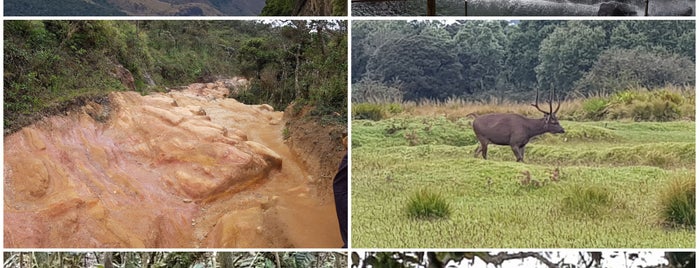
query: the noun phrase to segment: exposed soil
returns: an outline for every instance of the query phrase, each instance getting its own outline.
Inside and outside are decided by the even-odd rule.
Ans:
[[[309,116],[311,107],[305,107],[300,109],[293,105],[285,110],[284,119],[286,123],[286,131],[288,135],[287,143],[295,154],[297,158],[301,160],[313,176],[309,178],[312,183],[317,184],[316,189],[323,191],[327,189],[332,189],[332,183],[340,162],[346,152],[346,145],[342,143],[343,138],[347,136],[347,129],[346,125],[330,123],[322,124],[322,120]],[[319,192],[315,194],[324,200],[328,197],[332,203],[333,197],[332,192]]]
[[[267,105],[246,105],[225,97],[228,91],[222,82],[190,85],[185,90],[141,96],[134,92],[111,92],[108,101],[90,102],[63,115],[49,117],[5,137],[4,244],[5,248],[68,248],[133,247],[142,248],[251,247],[255,248],[274,247],[332,248],[341,245],[332,196],[332,176],[343,153],[337,133],[343,127],[325,127],[298,117],[289,117]],[[288,132],[290,147],[282,138]]]

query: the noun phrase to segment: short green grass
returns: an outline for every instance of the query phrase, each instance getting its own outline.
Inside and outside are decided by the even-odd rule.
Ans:
[[[695,176],[695,122],[561,122],[568,132],[563,135],[546,135],[531,141],[527,147],[523,163],[517,163],[510,147],[490,145],[489,160],[474,157],[476,142],[468,119],[449,120],[443,117],[415,117],[411,118],[395,118],[379,121],[354,120],[352,126],[352,245],[358,248],[606,248],[646,247],[663,248],[692,248],[696,245],[694,227],[668,225],[663,215],[663,204],[672,181]],[[416,220],[404,212],[415,192],[422,189],[438,193],[449,203],[450,214],[438,220]]]

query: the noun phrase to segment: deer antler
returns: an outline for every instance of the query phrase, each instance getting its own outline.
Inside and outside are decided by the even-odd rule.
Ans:
[[[558,98],[555,94],[554,92],[554,96],[557,100],[557,106],[555,110],[556,111],[551,112],[554,114],[556,114],[559,110],[561,105],[561,101],[560,98]],[[555,88],[554,91],[555,93]]]
[[[547,112],[541,109],[538,105],[539,94],[538,87],[536,89],[536,99],[534,104],[530,104],[533,106],[538,110],[543,113],[547,115],[551,113],[549,112]]]

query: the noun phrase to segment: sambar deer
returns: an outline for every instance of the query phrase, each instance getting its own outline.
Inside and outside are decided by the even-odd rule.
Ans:
[[[560,125],[556,116],[561,104],[559,100],[555,111],[553,108],[552,103],[555,96],[555,90],[551,91],[550,97],[548,102],[549,106],[549,112],[545,111],[539,107],[538,103],[539,97],[539,93],[537,88],[536,101],[531,105],[544,114],[544,118],[538,119],[528,118],[518,114],[506,113],[499,113],[487,114],[476,117],[472,123],[473,129],[480,144],[473,155],[476,157],[480,151],[484,159],[487,159],[487,150],[488,144],[492,143],[498,145],[509,145],[512,149],[517,159],[517,162],[522,162],[524,154],[524,146],[534,137],[546,133],[565,133],[564,128]]]

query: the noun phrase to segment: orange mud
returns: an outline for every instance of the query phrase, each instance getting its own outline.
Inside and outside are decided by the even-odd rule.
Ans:
[[[120,247],[143,248],[287,248],[333,248],[341,245],[331,189],[316,189],[319,185],[283,141],[283,112],[275,112],[269,105],[245,105],[226,97],[228,90],[221,82],[205,84],[194,84],[181,91],[143,96],[133,92],[112,93],[105,104],[91,103],[66,116],[53,116],[6,137],[4,141],[4,247],[9,248],[116,248]]]

